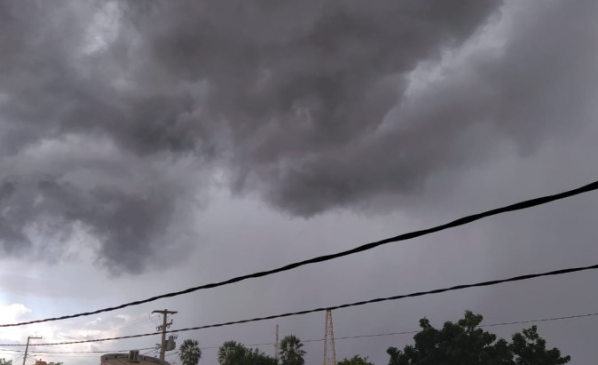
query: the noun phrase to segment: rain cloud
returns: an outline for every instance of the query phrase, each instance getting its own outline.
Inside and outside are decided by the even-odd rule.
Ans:
[[[275,208],[291,216],[309,217],[336,209],[356,209],[391,197],[399,208],[421,194],[431,179],[480,164],[505,141],[523,153],[533,153],[535,145],[556,134],[590,122],[598,82],[595,1],[566,2],[548,1],[523,5],[495,0],[423,1],[335,1],[313,0],[290,2],[234,1],[84,2],[52,2],[20,1],[0,3],[0,249],[7,255],[43,255],[49,250],[66,256],[69,241],[92,248],[98,263],[117,273],[142,273],[156,256],[169,253],[179,258],[194,244],[193,215],[219,174],[234,194],[256,196]],[[508,17],[510,26],[489,32]]]

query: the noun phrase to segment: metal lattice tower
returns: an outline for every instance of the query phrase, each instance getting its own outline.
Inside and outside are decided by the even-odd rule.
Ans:
[[[332,316],[331,310],[326,310],[325,328],[324,345],[324,358],[323,365],[337,365],[336,356],[333,325]]]

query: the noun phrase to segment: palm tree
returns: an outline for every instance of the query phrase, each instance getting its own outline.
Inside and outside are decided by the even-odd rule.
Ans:
[[[243,360],[245,356],[247,351],[245,347],[241,344],[234,341],[227,341],[219,348],[218,359],[220,365],[235,365],[239,363]]]
[[[180,348],[180,359],[183,365],[196,365],[198,364],[202,354],[201,350],[198,345],[198,341],[189,339],[186,339],[182,344]]]
[[[302,349],[303,345],[298,337],[290,335],[283,338],[281,342],[280,357],[283,365],[303,365],[304,361],[303,356],[305,355],[305,351]]]

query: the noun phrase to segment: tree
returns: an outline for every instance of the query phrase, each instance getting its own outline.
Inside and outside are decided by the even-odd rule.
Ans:
[[[276,365],[276,360],[273,358],[268,356],[257,349],[252,349],[246,348],[243,344],[232,341],[227,341],[219,348],[218,360],[221,365]]]
[[[180,348],[180,359],[183,365],[196,365],[198,364],[202,354],[201,350],[199,347],[198,341],[189,339],[186,339],[182,344]]]
[[[518,365],[539,364],[557,364],[559,365],[568,363],[570,360],[570,356],[561,357],[560,349],[554,348],[550,350],[546,350],[546,341],[540,337],[537,331],[537,326],[532,326],[531,328],[523,330],[522,333],[517,333],[513,335],[511,348],[515,356],[514,364]]]
[[[406,346],[402,351],[391,346],[387,351],[390,357],[388,365],[435,365],[439,364],[448,365],[560,365],[568,363],[571,357],[561,357],[559,349],[546,350],[545,341],[539,337],[535,327],[513,335],[513,343],[509,343],[503,339],[498,339],[495,335],[483,330],[479,326],[484,318],[480,315],[476,315],[467,310],[464,317],[456,323],[446,322],[440,330],[433,327],[426,318],[420,320],[421,331],[414,336],[415,344]]]
[[[246,349],[244,345],[241,344],[234,341],[227,341],[220,347],[218,355],[218,360],[220,365],[235,365],[240,363],[245,356]]]
[[[3,358],[0,358],[0,365],[12,365],[12,360],[7,360]]]
[[[65,363],[61,362],[50,362],[46,365],[62,365]]]
[[[303,345],[298,337],[292,335],[288,335],[282,339],[280,347],[280,356],[282,365],[303,365],[304,361],[303,356],[305,355],[305,351],[302,349]]]
[[[369,359],[366,357],[362,357],[358,355],[355,355],[355,356],[349,359],[350,358],[346,358],[343,360],[338,362],[337,365],[374,365],[374,364],[367,361]]]
[[[247,349],[242,364],[245,365],[278,365],[275,359],[265,354],[257,349]]]

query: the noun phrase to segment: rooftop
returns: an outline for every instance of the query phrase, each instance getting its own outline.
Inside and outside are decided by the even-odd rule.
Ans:
[[[129,361],[129,353],[109,353],[101,356],[101,365],[158,365],[171,365],[167,362],[161,360],[157,358],[143,355],[138,355],[138,361]]]

